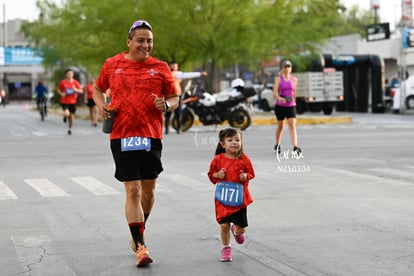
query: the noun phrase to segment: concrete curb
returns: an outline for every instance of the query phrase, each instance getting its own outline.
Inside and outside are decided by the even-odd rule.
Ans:
[[[330,116],[308,116],[310,117],[302,116],[298,116],[297,119],[297,125],[323,124],[341,124],[352,123],[352,117],[350,116],[332,116],[328,115]],[[266,119],[256,118],[253,123],[264,125],[262,124],[276,124],[277,122],[276,118],[270,118]]]
[[[352,117],[350,116],[337,116],[333,117],[315,116],[316,117],[312,116],[308,117],[297,117],[297,125],[304,125],[327,124],[343,124],[352,123]],[[252,116],[252,120],[251,124],[254,125],[276,125],[277,121],[275,117],[271,116],[267,117],[260,117],[262,116],[256,117]],[[202,124],[197,118],[194,123],[194,125],[202,125]],[[226,121],[225,124],[229,124]]]

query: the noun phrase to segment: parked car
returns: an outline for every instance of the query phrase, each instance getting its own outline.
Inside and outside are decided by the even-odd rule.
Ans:
[[[387,81],[386,84],[384,96],[384,103],[387,109],[391,110],[393,106],[393,98],[391,94],[391,92],[394,88],[398,88],[400,85],[400,80],[396,78],[393,78],[389,86]]]
[[[255,86],[257,93],[257,95],[253,95],[255,96],[249,98],[249,102],[250,102],[255,106],[260,107],[264,111],[272,111],[274,108],[275,104],[275,100],[273,96],[273,83],[268,83],[265,87]],[[259,93],[260,95],[260,106],[259,103]]]
[[[406,110],[407,109],[414,109],[414,76],[412,76],[407,79],[408,80],[402,81],[400,85],[394,85],[397,87],[391,88],[390,94],[393,100],[393,105],[392,109],[393,113],[399,113],[401,108],[401,105],[405,105]],[[401,100],[401,96],[400,95],[401,89],[405,89],[405,99]]]

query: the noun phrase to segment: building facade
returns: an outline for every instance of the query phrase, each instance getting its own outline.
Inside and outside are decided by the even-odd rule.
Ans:
[[[26,100],[31,99],[32,92],[38,80],[41,79],[45,80],[45,84],[48,84],[48,76],[42,65],[42,58],[36,53],[36,49],[30,47],[28,42],[20,31],[23,20],[16,19],[7,21],[0,24],[0,36],[1,40],[0,55],[0,87],[6,89],[8,93],[8,100]]]
[[[331,54],[335,56],[344,55],[378,55],[384,61],[384,76],[385,80],[390,80],[395,77],[401,78],[400,77],[403,70],[410,75],[414,75],[414,48],[408,48],[404,49],[402,46],[401,35],[401,31],[396,31],[389,39],[373,41],[367,41],[358,34],[355,34],[335,37],[327,41],[325,45],[322,48],[323,53]]]

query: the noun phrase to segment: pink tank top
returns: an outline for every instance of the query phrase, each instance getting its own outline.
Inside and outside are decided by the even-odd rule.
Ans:
[[[286,103],[282,103],[278,101],[276,101],[276,105],[278,106],[287,107],[295,106],[296,104],[294,98],[294,77],[292,76],[291,75],[289,80],[285,80],[282,75],[280,77],[279,88],[278,92],[280,97],[282,97],[286,99]]]

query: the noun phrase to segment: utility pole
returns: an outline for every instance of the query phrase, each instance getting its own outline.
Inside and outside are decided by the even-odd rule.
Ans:
[[[6,16],[6,7],[4,2],[3,5],[3,35],[2,40],[3,52],[7,45],[6,40],[7,42],[7,33]],[[2,75],[3,75],[1,86],[2,87],[4,88],[7,87],[7,73],[4,72]]]
[[[7,39],[8,41],[7,34],[7,30],[6,13],[6,6],[4,2],[3,4],[3,38],[2,45],[3,47],[7,47]]]
[[[379,23],[378,10],[380,9],[380,5],[379,0],[371,0],[371,7],[374,11],[374,24],[375,24]]]

